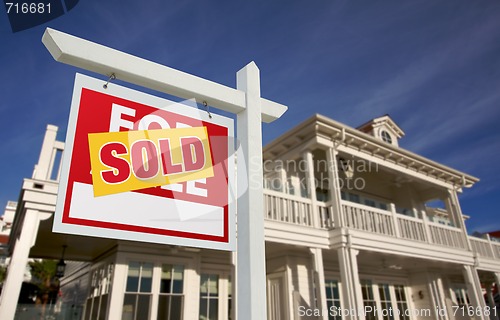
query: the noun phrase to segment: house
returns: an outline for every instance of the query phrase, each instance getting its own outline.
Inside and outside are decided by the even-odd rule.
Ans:
[[[493,301],[492,285],[500,283],[500,244],[489,238],[479,239],[468,235],[457,194],[473,186],[479,179],[400,148],[398,142],[404,133],[388,115],[368,122],[356,129],[320,115],[314,115],[269,144],[263,150],[265,242],[268,319],[317,319],[392,320],[499,319]],[[52,233],[52,224],[57,191],[58,155],[65,146],[56,139],[57,127],[48,126],[39,160],[32,178],[25,179],[12,230],[10,245],[12,260],[7,281],[8,292],[17,292],[18,268],[30,258],[61,258],[81,262],[68,264],[65,275],[61,280],[62,314],[85,319],[236,319],[235,273],[236,255],[230,252]],[[0,311],[12,298],[4,294],[0,300]]]
[[[15,212],[17,206],[17,202],[13,201],[8,201],[3,214],[0,218],[0,265],[4,265],[6,260],[7,248],[9,240],[10,230],[11,230]]]

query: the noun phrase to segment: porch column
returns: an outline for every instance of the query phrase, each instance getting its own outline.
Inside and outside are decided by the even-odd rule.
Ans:
[[[429,219],[426,212],[425,208],[420,210],[422,217],[422,218],[424,229],[426,240],[429,243],[433,243],[432,237],[429,225]]]
[[[318,212],[316,192],[316,186],[314,170],[314,165],[312,153],[310,150],[306,150],[303,154],[303,160],[306,161],[306,175],[308,194],[310,198],[311,202],[311,206],[312,224],[315,228],[320,228],[320,221]]]
[[[0,299],[0,314],[4,320],[14,319],[16,309],[26,268],[28,261],[30,249],[34,244],[38,231],[39,223],[43,213],[37,210],[31,209],[27,209],[24,213],[24,220],[21,224],[20,229],[21,229],[19,237],[15,241],[14,248],[7,272],[7,276],[4,283],[2,293]],[[12,233],[10,237],[16,237],[16,233]]]
[[[466,283],[468,295],[471,303],[475,308],[479,307],[483,310],[485,309],[486,305],[485,301],[482,294],[482,290],[479,277],[476,269],[472,266],[468,265],[464,265],[463,275]],[[478,316],[476,313],[476,319],[480,319],[483,320],[487,318],[481,312]]]
[[[431,308],[434,310],[442,310],[443,306],[443,297],[444,293],[439,287],[436,280],[437,276],[426,271],[424,274],[424,279],[427,292],[429,296],[428,300],[431,304]],[[447,320],[448,318],[445,314],[441,314],[438,312],[431,312],[431,317],[435,320]]]
[[[357,261],[358,250],[352,249],[344,244],[338,251],[342,289],[342,294],[343,304],[345,309],[353,310],[356,312],[349,312],[346,320],[364,320],[365,318],[361,311],[363,308],[363,301],[360,283]]]
[[[390,203],[389,206],[390,207],[391,215],[394,227],[394,236],[398,238],[402,237],[401,236],[397,215],[399,214],[396,211],[396,207],[394,203]]]
[[[117,320],[122,319],[122,312],[127,279],[128,273],[128,266],[127,262],[122,253],[119,252],[118,251],[113,274],[112,284],[110,292],[109,306],[108,310],[108,314],[106,319],[113,320]]]
[[[322,249],[318,248],[309,248],[312,255],[313,264],[315,277],[316,287],[317,306],[315,307],[322,311],[319,319],[328,320],[328,312],[322,312],[327,309],[325,285],[324,268],[323,262]]]
[[[497,291],[498,291],[500,295],[500,273],[496,272],[498,273],[494,273],[496,288],[497,286]]]
[[[456,191],[449,189],[448,192],[448,197],[446,200],[447,211],[452,214],[455,221],[458,225],[457,225],[462,231],[462,235],[465,247],[468,251],[473,251],[472,247],[469,240],[467,230],[463,219],[463,215],[461,209]]]
[[[486,289],[486,293],[488,301],[488,305],[491,309],[492,308],[495,306],[494,299],[492,291],[492,285],[493,284],[489,283],[485,285]]]
[[[337,160],[336,162],[338,151],[334,148],[329,148],[326,153],[328,166],[328,172],[330,197],[332,206],[331,208],[331,212],[333,219],[333,227],[338,228],[345,226],[345,222],[343,220],[343,216],[342,212],[340,188],[337,165]]]
[[[497,292],[500,296],[500,273],[496,272],[498,273],[494,273],[495,283],[497,290]],[[499,310],[497,310],[497,319],[499,319],[500,320],[500,317]]]
[[[35,165],[35,169],[33,173],[33,178],[40,180],[50,180],[51,175],[54,164],[55,156],[54,151],[55,153],[54,147],[58,144],[60,147],[64,144],[61,142],[57,142],[56,139],[57,135],[58,127],[53,125],[47,125],[47,126],[41,150],[37,164]]]
[[[185,301],[183,308],[183,318],[188,319],[195,319],[199,317],[199,313],[200,307],[199,305],[201,272],[201,257],[200,253],[195,253],[193,259],[193,260],[188,263],[187,268],[185,267],[184,271],[184,275],[187,289],[185,293]],[[222,300],[220,303],[220,308],[222,308]]]
[[[288,188],[288,184],[287,173],[285,169],[283,167],[279,169],[280,171],[281,190],[281,191],[287,194],[289,193]]]

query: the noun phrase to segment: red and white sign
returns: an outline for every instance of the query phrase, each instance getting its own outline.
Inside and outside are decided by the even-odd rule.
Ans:
[[[235,242],[234,159],[234,137],[233,120],[216,114],[209,115],[206,111],[181,103],[177,103],[116,85],[110,83],[105,90],[102,81],[78,74],[76,76],[62,167],[61,178],[53,228],[55,232],[129,240],[228,250],[234,250]],[[140,189],[129,188],[123,192],[94,195],[93,176],[91,162],[92,150],[89,146],[89,135],[111,132],[130,132],[130,136],[144,133],[182,135],[191,130],[159,130],[159,129],[193,128],[193,132],[206,132],[209,140],[204,142],[210,149],[205,153],[211,157],[211,168],[205,166],[206,173],[201,172],[176,180],[171,176],[170,181],[181,182]],[[108,174],[118,174],[118,168],[108,167]],[[120,160],[116,152],[111,155]],[[120,138],[129,139],[122,134]]]

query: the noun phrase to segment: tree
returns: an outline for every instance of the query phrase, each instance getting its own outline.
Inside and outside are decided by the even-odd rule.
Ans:
[[[53,260],[36,260],[28,263],[30,264],[32,278],[31,283],[35,284],[38,288],[37,303],[42,305],[42,312],[44,314],[47,303],[55,303],[59,289],[59,281],[56,276],[57,261]]]

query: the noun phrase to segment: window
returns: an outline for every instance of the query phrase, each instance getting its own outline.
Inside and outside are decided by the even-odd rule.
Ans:
[[[343,190],[341,192],[341,199],[344,200],[365,205],[368,206],[388,211],[388,207],[387,203],[368,197],[354,193]]]
[[[110,284],[113,273],[114,266],[111,262],[110,264],[105,264],[98,267],[91,271],[91,280],[89,296],[86,302],[84,319],[106,319]]]
[[[232,285],[231,278],[229,275],[228,280],[228,288],[227,286],[228,294],[228,311],[227,318],[228,320],[232,320],[233,319],[233,315],[232,290]]]
[[[366,320],[375,320],[377,319],[375,311],[376,307],[376,302],[374,298],[371,282],[366,280],[362,280],[361,285],[363,300],[365,311],[372,311],[370,312],[366,312],[365,316]]]
[[[199,310],[199,320],[227,319],[229,320],[234,319],[234,312],[232,296],[232,284],[230,272],[229,270],[205,269],[202,266],[202,271],[200,275]]]
[[[380,209],[385,210],[386,210],[387,212],[388,208],[386,203],[379,202],[378,204]]]
[[[365,199],[364,201],[365,205],[369,206],[374,207],[376,208],[377,206],[375,201],[370,199]]]
[[[360,200],[360,199],[359,195],[351,193],[348,193],[349,199],[349,201],[357,203],[361,203]]]
[[[183,312],[184,308],[185,298],[184,288],[185,284],[184,265],[172,263],[154,263],[148,262],[130,261],[128,265],[127,277],[125,288],[122,316],[122,320],[134,320],[154,318],[160,320],[181,320],[184,316]],[[194,310],[195,314],[198,309]],[[91,317],[92,320],[97,318]]]
[[[368,280],[363,280],[361,283],[362,292],[365,311],[374,311],[372,312],[366,312],[366,320],[409,320],[408,307],[404,285],[398,284],[381,283],[377,284],[373,284]],[[394,310],[391,312],[387,311]]]
[[[392,305],[391,300],[390,289],[388,284],[379,284],[378,286],[379,290],[379,294],[381,307],[381,310],[392,310]],[[392,313],[388,312],[383,312],[382,315],[384,320],[393,320],[394,318]]]
[[[184,267],[180,265],[163,264],[161,268],[161,272],[160,289],[158,303],[157,319],[172,320],[182,319],[183,299],[184,275]]]
[[[316,188],[316,200],[319,201],[324,202],[328,202],[330,197],[330,195],[329,190],[320,188]]]
[[[218,284],[219,280],[219,276],[215,274],[202,274],[200,278],[200,303],[199,320],[218,320],[218,312],[219,302],[218,297],[219,293]]]
[[[338,281],[334,280],[326,280],[325,287],[326,291],[326,295],[327,307],[329,311],[329,320],[338,320],[342,319],[340,310],[341,306],[340,301],[340,293]],[[332,307],[336,310],[337,315],[335,316],[335,312],[330,312]]]
[[[403,215],[407,216],[414,217],[414,213],[413,209],[411,209],[403,207],[396,206],[396,212]]]
[[[383,130],[381,132],[381,137],[383,141],[387,143],[392,144],[392,138],[391,136],[387,131]]]
[[[153,271],[153,263],[130,262],[128,268],[128,274],[124,299],[124,302],[122,314],[122,319],[129,319],[133,320],[149,318],[149,312],[151,300],[152,279]]]
[[[408,320],[410,319],[408,313],[407,315],[408,305],[406,298],[405,289],[403,285],[394,285],[394,290],[395,292],[397,309],[399,310],[399,320]]]

